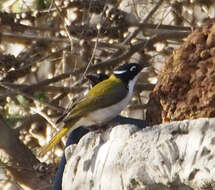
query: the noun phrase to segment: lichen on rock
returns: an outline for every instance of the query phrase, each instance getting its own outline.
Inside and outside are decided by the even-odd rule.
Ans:
[[[140,129],[132,125],[120,125],[108,130],[104,133],[99,134],[94,132],[89,133],[82,138],[77,145],[72,145],[68,147],[66,153],[67,161],[64,172],[62,186],[62,190],[92,189],[90,190],[138,190],[142,189],[159,190],[174,190],[178,189],[183,190],[201,189],[214,185],[215,177],[214,163],[215,159],[215,127],[215,119],[202,118],[195,120],[187,120],[168,123],[151,127]]]

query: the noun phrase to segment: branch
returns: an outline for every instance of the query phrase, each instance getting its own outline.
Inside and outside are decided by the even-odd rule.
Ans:
[[[152,7],[152,8],[149,12],[143,19],[139,24],[141,25],[142,24],[146,23],[149,19],[156,11],[160,6],[162,4],[163,0],[159,0],[157,4]],[[128,36],[123,42],[123,44],[125,44],[131,41],[132,38],[136,37],[137,34],[141,31],[141,27],[140,27],[135,30],[129,35]]]
[[[14,38],[17,40],[17,39],[28,40],[35,40],[42,41],[48,43],[52,42],[59,43],[67,42],[68,44],[69,40],[66,38],[61,37],[63,38],[52,37],[45,37],[37,35],[31,34],[16,33],[10,32],[0,32],[0,36]]]
[[[8,90],[3,93],[0,94],[0,100],[6,98],[7,96],[11,96],[16,94],[20,94],[20,91],[24,96],[24,93],[28,95],[26,97],[36,91],[42,91],[54,93],[67,93],[71,92],[74,93],[78,93],[83,92],[81,91],[88,89],[85,87],[80,86],[78,87],[72,87],[54,86],[43,86],[39,89],[31,88],[31,85],[20,84],[16,84],[7,82],[0,82],[0,86],[2,84],[7,86],[7,88],[10,87],[11,89],[11,90]],[[30,90],[27,90],[23,91],[23,89],[27,89],[26,88]],[[18,89],[19,90],[16,90],[14,89]],[[30,96],[29,98],[31,99]]]
[[[154,35],[151,39],[145,41],[141,41],[133,45],[126,51],[119,55],[119,56],[108,59],[97,64],[91,66],[88,70],[90,71],[94,71],[98,69],[104,69],[113,67],[132,56],[135,53],[145,48],[149,48],[153,46],[155,43],[169,39],[177,39],[186,37],[190,32],[186,31],[181,32],[177,32],[173,31],[175,32],[165,32]],[[28,90],[30,90],[30,88],[35,88],[37,89],[50,84],[53,83],[63,80],[71,76],[76,76],[84,72],[85,68],[85,66],[84,66],[76,70],[66,73],[61,74],[50,79],[46,79],[30,86],[22,89],[23,91]]]
[[[8,86],[2,82],[0,82],[0,86],[1,86],[17,94],[19,94],[25,97],[35,101],[43,104],[50,108],[55,110],[58,111],[63,111],[65,110],[61,107],[56,105],[54,105],[52,103],[44,101],[41,101],[40,99],[33,96],[20,90],[16,88],[11,88],[13,87]]]
[[[10,156],[11,158],[11,164],[8,168],[10,171],[15,177],[17,181],[31,187],[33,189],[39,189],[39,187],[48,185],[51,177],[50,175],[44,175],[43,178],[39,178],[39,173],[34,169],[37,167],[41,164],[27,147],[20,141],[17,133],[7,125],[2,116],[0,114],[0,148],[4,149]]]

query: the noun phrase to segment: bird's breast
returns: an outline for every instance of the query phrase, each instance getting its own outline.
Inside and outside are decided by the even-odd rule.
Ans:
[[[104,123],[109,121],[115,117],[127,106],[129,102],[131,97],[131,93],[128,93],[126,97],[124,99],[117,103],[108,107],[99,109],[94,111],[90,113],[86,116],[87,120],[89,120],[93,121],[97,124],[99,124]]]
[[[108,107],[98,109],[98,110],[93,111],[89,113],[84,117],[83,117],[75,124],[74,128],[76,128],[80,126],[100,125],[106,123],[111,120],[119,114],[128,104],[130,100],[133,93],[133,89],[130,89],[129,87],[129,91],[124,99],[117,103]]]

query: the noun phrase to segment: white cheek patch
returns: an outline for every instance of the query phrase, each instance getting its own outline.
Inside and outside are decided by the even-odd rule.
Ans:
[[[122,74],[128,71],[126,70],[118,70],[117,72],[117,70],[112,73],[117,74]]]
[[[135,70],[136,70],[136,66],[132,66],[130,69],[131,72]]]

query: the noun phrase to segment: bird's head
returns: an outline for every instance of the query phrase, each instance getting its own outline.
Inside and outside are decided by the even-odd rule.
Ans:
[[[128,85],[132,84],[134,85],[143,67],[142,66],[142,65],[135,63],[128,63],[130,64],[125,64],[121,65],[115,69],[113,73],[115,77],[119,78],[126,86],[130,86]]]

